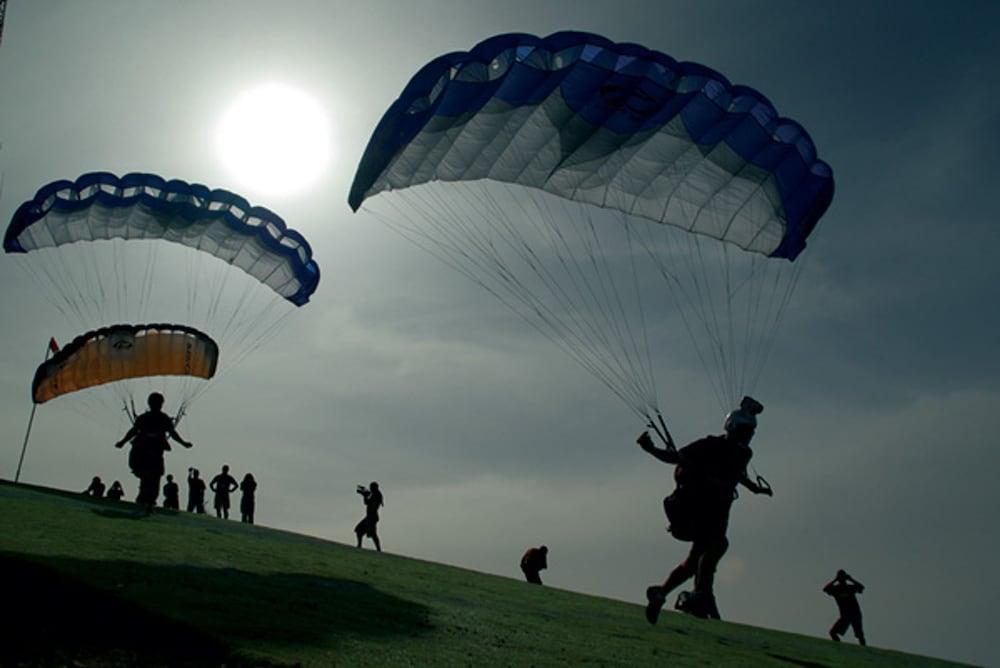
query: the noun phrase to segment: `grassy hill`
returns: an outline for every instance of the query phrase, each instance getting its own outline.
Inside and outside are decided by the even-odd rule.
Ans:
[[[291,533],[163,510],[144,518],[132,506],[33,487],[0,482],[0,557],[8,616],[0,656],[2,665],[335,665],[509,665],[832,666],[955,665],[931,659],[729,623],[706,621],[666,612],[656,627],[648,626],[638,605],[530,585],[519,581],[388,554],[382,554]]]

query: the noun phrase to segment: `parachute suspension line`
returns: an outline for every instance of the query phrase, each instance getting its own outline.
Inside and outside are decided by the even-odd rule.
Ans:
[[[638,231],[644,228],[641,224],[636,226],[637,235],[651,260],[670,290],[685,329],[694,346],[695,351],[704,369],[710,372],[711,368],[703,347],[697,344],[698,340],[691,317],[698,316],[699,307],[703,308],[703,302],[690,294],[690,290],[668,266],[665,259],[657,251],[657,245],[653,238],[653,232],[646,238]],[[666,230],[667,224],[653,223],[661,227],[645,226],[651,230],[660,230],[660,234],[667,248],[667,255],[690,263],[689,253],[680,250],[679,243],[673,242],[671,230]],[[719,402],[723,403],[722,393],[713,374],[709,373],[708,376],[711,387]],[[696,274],[689,272],[689,276],[696,276]],[[705,318],[699,318],[703,325]]]
[[[727,374],[731,380],[730,385],[729,406],[737,406],[739,387],[735,386],[737,353],[735,337],[735,322],[733,316],[733,293],[732,268],[729,259],[729,244],[722,244],[723,260],[726,289],[726,314],[725,319],[727,326],[729,356]]]
[[[737,289],[746,288],[746,313],[743,319],[744,323],[743,339],[745,343],[743,354],[740,356],[741,362],[739,374],[738,385],[743,393],[751,393],[747,386],[749,365],[751,354],[752,342],[755,331],[753,325],[760,306],[762,281],[754,279],[761,268],[762,261],[756,254],[750,257],[750,267],[749,274],[742,284]]]
[[[709,262],[706,258],[700,235],[694,233],[691,237],[697,252],[697,268],[701,271],[703,289],[703,297],[707,304],[707,310],[711,318],[711,324],[706,326],[712,333],[712,338],[715,344],[714,349],[717,362],[717,372],[723,399],[722,409],[725,410],[731,399],[729,395],[728,385],[725,381],[727,364],[726,355],[727,348],[720,337],[724,335],[724,329],[720,323],[720,311],[721,305],[716,304],[716,290],[712,289],[714,276],[716,284],[724,274],[714,267],[709,267]]]
[[[118,313],[123,312],[124,306],[127,302],[127,297],[123,295],[124,285],[125,280],[122,271],[121,263],[123,260],[120,245],[117,241],[112,240],[112,263],[114,271],[114,279],[115,285],[120,286],[115,292],[116,300],[116,308]]]
[[[632,327],[631,318],[626,314],[622,297],[614,277],[615,273],[608,264],[608,254],[600,254],[600,266],[593,248],[599,243],[591,208],[580,208],[586,217],[594,246],[588,245],[588,252],[596,274],[600,280],[602,268],[607,280],[600,283],[604,297],[609,307],[609,312],[605,313],[605,320],[608,327],[618,340],[618,347],[622,352],[629,368],[625,379],[631,378],[636,385],[636,390],[640,396],[645,398],[644,404],[648,412],[656,409],[656,397],[651,385],[647,382],[647,374],[651,363],[647,360],[643,361]],[[626,229],[622,227],[626,234],[626,241],[630,241]],[[635,285],[635,292],[637,296],[639,286]],[[617,314],[610,311],[617,307]],[[613,224],[617,221],[606,221]]]
[[[518,278],[516,272],[512,272],[498,254],[497,260],[502,271],[501,277],[508,291],[531,309],[538,318],[550,330],[544,334],[551,340],[558,341],[563,349],[592,373],[604,375],[599,364],[594,358],[594,352],[601,349],[586,342],[582,345],[576,328],[568,328],[561,318]],[[507,233],[503,240],[522,262],[532,268],[532,272],[558,301],[563,302],[558,305],[572,315],[576,312],[565,305],[566,295],[557,280],[548,273],[546,265],[534,252],[524,236],[518,232],[518,226],[505,214],[503,209],[484,187],[482,200],[494,202],[497,215],[491,216],[487,209],[479,217],[485,222],[494,222],[494,230]],[[527,221],[534,223],[541,212],[529,213],[518,203]],[[537,324],[523,312],[519,314],[538,329]],[[512,198],[516,203],[518,198]]]
[[[559,302],[559,306],[571,317],[575,326],[567,329],[575,335],[581,329],[585,350],[605,368],[606,377],[616,379],[618,385],[632,390],[637,409],[647,403],[641,390],[635,391],[633,380],[637,374],[630,374],[622,365],[621,360],[611,352],[614,347],[608,337],[609,325],[613,320],[608,307],[595,290],[592,283],[600,281],[600,272],[596,273],[592,282],[577,258],[542,193],[528,190],[536,209],[534,215],[524,209],[519,199],[505,183],[510,198],[521,206],[526,218],[547,241],[563,269],[568,282],[574,289],[577,299],[573,298],[563,287],[562,283],[549,271],[545,263],[538,259],[538,267],[546,274],[540,279],[550,278],[549,289]],[[595,267],[593,248],[588,239],[580,230],[580,224],[574,223],[565,226],[569,229],[577,231],[577,240],[587,251]],[[584,210],[574,212],[563,202],[563,220],[573,220],[584,215]],[[580,320],[595,310],[586,306],[595,306],[601,318],[592,317],[588,320]],[[602,282],[603,294],[607,296],[606,286]],[[573,262],[571,268],[567,260]]]
[[[549,247],[565,271],[566,278],[580,301],[575,300],[525,240],[520,243],[530,255],[534,272],[576,326],[568,327],[559,316],[555,316],[561,330],[558,334],[574,345],[578,357],[588,356],[594,376],[600,374],[606,381],[634,395],[630,401],[638,414],[645,403],[642,393],[634,391],[634,374],[630,375],[622,366],[621,359],[612,353],[613,346],[608,337],[611,319],[610,310],[592,284],[603,280],[598,270],[591,280],[570,249],[570,244],[564,235],[556,217],[546,205],[543,193],[532,190],[527,191],[535,207],[534,213],[526,211],[517,196],[504,184],[509,197],[521,207],[527,221],[531,222],[540,236],[546,239]],[[580,223],[572,223],[565,226],[577,232],[576,240],[587,250],[593,266],[597,266],[591,241],[583,232]],[[581,216],[581,212],[572,212],[564,207],[565,216],[560,220],[572,220]],[[596,310],[587,306],[595,307],[601,318],[582,319]],[[602,293],[607,296],[607,286],[602,282]],[[567,258],[573,261],[573,268],[568,267]],[[517,227],[513,227],[512,233],[517,234]]]
[[[684,275],[689,276],[694,295],[685,287],[678,275],[673,274],[677,286],[681,288],[681,292],[686,299],[687,307],[683,301],[678,301],[678,309],[682,314],[689,308],[700,325],[701,336],[695,333],[693,328],[688,332],[708,375],[713,391],[721,405],[725,405],[725,392],[718,371],[713,372],[720,364],[719,356],[722,345],[710,321],[710,285],[703,285],[704,260],[696,256],[699,249],[694,240],[687,234],[679,234],[668,226],[663,226],[661,233],[673,249],[671,253],[674,257],[680,259],[684,267]],[[699,345],[701,340],[708,340],[708,345]]]
[[[619,347],[624,353],[630,368],[630,377],[636,379],[637,391],[644,397],[647,410],[654,411],[658,408],[655,386],[651,379],[652,375],[651,357],[644,360],[633,329],[632,319],[625,311],[624,304],[618,284],[615,280],[615,273],[608,264],[608,254],[601,254],[601,260],[613,300],[609,298],[609,305],[613,308],[617,305],[618,317],[611,318],[610,323],[619,340]],[[631,270],[635,270],[633,249],[627,226],[622,226],[627,244],[626,248]],[[633,275],[633,293],[636,306],[639,310],[640,321],[644,320],[641,313],[641,301],[637,275]],[[589,225],[595,244],[599,243],[591,208],[583,208],[587,216]],[[612,223],[617,221],[607,221]]]
[[[653,403],[653,407],[666,431],[666,426],[660,413],[659,406],[658,392],[653,371],[651,348],[649,342],[648,329],[641,296],[641,289],[636,262],[636,254],[631,227],[626,216],[622,213],[622,223],[625,229],[628,245],[628,253],[630,260],[640,322],[640,328],[646,364],[644,365],[647,373],[651,399]]]
[[[594,375],[632,410],[636,410],[633,402],[605,376],[600,366],[576,346],[570,345],[572,337],[552,314],[529,293],[504,264],[493,241],[489,239],[484,231],[477,232],[471,228],[471,218],[467,222],[444,200],[436,211],[423,197],[433,197],[432,188],[423,186],[397,193],[399,201],[391,195],[378,198],[394,211],[396,215],[384,215],[376,209],[364,207],[392,230],[476,283]],[[460,229],[468,230],[469,239],[463,240],[452,230],[447,229],[441,221],[446,221]],[[428,232],[428,228],[438,232],[442,238],[436,238]],[[518,306],[511,298],[520,301],[528,310]],[[488,220],[480,215],[479,219],[484,223]],[[492,281],[487,281],[488,276],[493,276]],[[537,318],[529,317],[532,312]]]
[[[148,243],[148,261],[146,265],[146,271],[143,279],[142,290],[138,305],[141,321],[146,323],[154,285],[157,279],[165,280],[166,276],[156,277],[156,266],[158,261],[159,255],[160,244],[154,243]]]
[[[751,387],[755,385],[762,373],[773,347],[777,332],[783,319],[803,271],[805,264],[804,260],[800,258],[795,264],[782,296],[776,309],[771,324],[764,337],[764,344],[755,370],[753,374]]]
[[[58,289],[57,285],[50,274],[44,262],[33,262],[24,256],[18,255],[17,262],[25,271],[34,283],[41,286],[41,292],[46,300],[68,321],[83,320],[82,314],[77,305]]]
[[[44,249],[45,254],[38,263],[39,267],[49,280],[49,284],[54,288],[57,294],[63,295],[66,301],[77,316],[84,328],[88,327],[88,319],[84,316],[83,306],[89,301],[83,294],[81,287],[82,281],[73,280],[64,260],[60,258],[56,250]]]

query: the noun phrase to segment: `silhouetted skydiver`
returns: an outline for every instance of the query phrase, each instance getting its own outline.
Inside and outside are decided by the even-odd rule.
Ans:
[[[160,491],[160,478],[165,470],[164,453],[171,449],[167,440],[168,436],[186,448],[191,448],[193,444],[183,439],[175,430],[173,420],[166,414],[162,412],[164,398],[162,394],[155,392],[150,394],[147,401],[150,410],[136,417],[132,426],[114,446],[119,449],[127,442],[131,441],[132,445],[129,456],[129,465],[134,475],[139,478],[140,484],[136,502],[151,511],[155,504]]]
[[[105,493],[105,485],[101,480],[99,476],[94,476],[88,488],[81,493],[85,495],[90,495],[96,498],[102,498]]]
[[[647,588],[646,618],[655,624],[668,594],[690,578],[694,577],[694,592],[683,594],[678,603],[680,609],[700,617],[719,618],[713,590],[714,576],[718,563],[728,548],[727,532],[730,507],[736,495],[736,485],[742,485],[754,493],[772,495],[771,487],[759,476],[756,483],[748,478],[746,468],[752,456],[749,446],[757,424],[756,417],[764,408],[750,397],[744,397],[740,408],[730,413],[725,420],[725,434],[708,436],[677,450],[672,440],[666,434],[667,448],[661,449],[655,446],[647,431],[636,440],[642,449],[663,462],[677,465],[674,476],[677,484],[675,491],[664,500],[664,507],[670,522],[668,529],[678,540],[693,541],[687,559],[675,567],[663,584]]]
[[[860,645],[867,645],[862,624],[862,614],[856,595],[862,593],[866,587],[842,570],[838,570],[835,578],[823,587],[823,592],[833,597],[839,609],[840,617],[829,630],[830,637],[835,641],[839,642],[842,635],[851,627]]]
[[[215,493],[214,500],[214,507],[218,517],[227,519],[229,518],[230,498],[230,492],[237,490],[239,486],[236,480],[229,473],[229,465],[223,465],[220,473],[213,478],[210,484],[210,489]]]
[[[527,582],[540,585],[543,585],[539,574],[541,570],[547,569],[547,558],[548,550],[547,546],[543,545],[542,546],[529,548],[521,558],[520,567],[526,578]]]
[[[377,524],[379,520],[378,510],[384,503],[383,495],[380,491],[378,483],[373,481],[368,489],[359,485],[357,491],[363,498],[366,509],[366,515],[356,526],[354,530],[357,538],[357,548],[362,547],[362,538],[366,536],[372,539],[377,550],[381,551],[380,539],[377,534]]]
[[[239,488],[242,492],[240,505],[241,515],[241,521],[250,524],[254,524],[255,500],[255,492],[257,488],[257,484],[252,473],[247,473],[241,482]]]
[[[116,501],[120,501],[124,497],[125,493],[123,487],[119,481],[115,480],[110,487],[107,492],[107,498]]]
[[[179,510],[179,486],[173,480],[173,476],[169,474],[166,477],[166,482],[163,486],[162,492],[164,497],[163,508],[170,509]]]
[[[204,502],[206,489],[205,481],[199,477],[199,471],[194,468],[189,468],[187,481],[188,483],[188,493],[187,512],[196,512],[200,514],[205,514]]]

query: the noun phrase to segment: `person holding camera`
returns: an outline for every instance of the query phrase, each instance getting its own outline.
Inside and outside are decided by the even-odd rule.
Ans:
[[[668,447],[660,449],[655,446],[647,431],[636,440],[643,450],[663,462],[675,465],[676,490],[663,502],[670,525],[667,530],[678,540],[693,542],[687,558],[675,567],[663,584],[647,588],[646,618],[651,624],[655,624],[668,594],[690,578],[694,577],[694,592],[683,592],[678,601],[678,609],[703,618],[720,618],[713,589],[715,571],[729,544],[726,535],[731,504],[736,497],[737,484],[756,494],[773,495],[770,486],[759,475],[756,482],[749,479],[746,470],[752,456],[749,445],[757,425],[756,415],[762,412],[764,406],[750,397],[744,397],[739,409],[730,412],[725,421],[723,435],[709,435],[678,450],[667,432],[660,433]]]
[[[357,547],[362,548],[362,540],[364,536],[371,538],[377,551],[381,552],[380,540],[377,533],[377,524],[379,520],[378,509],[384,505],[384,500],[378,483],[373,481],[367,489],[360,484],[357,488],[357,493],[362,496],[366,511],[365,517],[357,524],[354,530],[357,538]]]
[[[841,636],[851,627],[860,645],[867,645],[862,624],[862,614],[856,595],[863,593],[866,587],[841,569],[837,573],[835,578],[823,587],[823,592],[834,598],[837,604],[840,616],[828,632],[833,641],[839,642]]]

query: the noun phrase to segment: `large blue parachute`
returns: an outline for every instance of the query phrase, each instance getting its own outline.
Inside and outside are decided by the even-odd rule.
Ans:
[[[309,244],[298,232],[287,227],[281,218],[266,208],[253,206],[236,194],[178,180],[167,181],[153,174],[132,173],[119,178],[109,172],[87,173],[74,182],[62,180],[43,186],[32,199],[23,203],[16,211],[4,236],[4,250],[9,253],[20,253],[82,241],[121,239],[164,240],[185,245],[210,254],[238,267],[297,306],[305,304],[318,285],[320,273]]]
[[[538,188],[565,198],[613,209],[729,241],[742,248],[792,260],[804,249],[807,237],[831,202],[834,188],[831,167],[818,159],[812,140],[799,123],[779,116],[770,101],[751,87],[733,85],[715,70],[633,44],[617,44],[597,35],[563,31],[544,38],[521,34],[500,35],[482,42],[468,52],[451,53],[433,60],[416,74],[378,124],[361,161],[348,201],[355,211],[368,196],[431,181],[490,179]]]
[[[833,198],[832,168],[818,158],[812,139],[798,122],[781,117],[764,95],[700,64],[684,62],[635,44],[619,44],[589,33],[561,32],[543,38],[524,34],[504,34],[485,40],[468,51],[443,55],[420,68],[378,123],[359,164],[348,200],[354,210],[364,207],[401,234],[481,285],[567,352],[645,419],[659,411],[653,360],[675,322],[687,330],[723,409],[754,389],[801,271],[800,253]],[[669,312],[659,305],[663,293],[672,296],[676,308]]]

